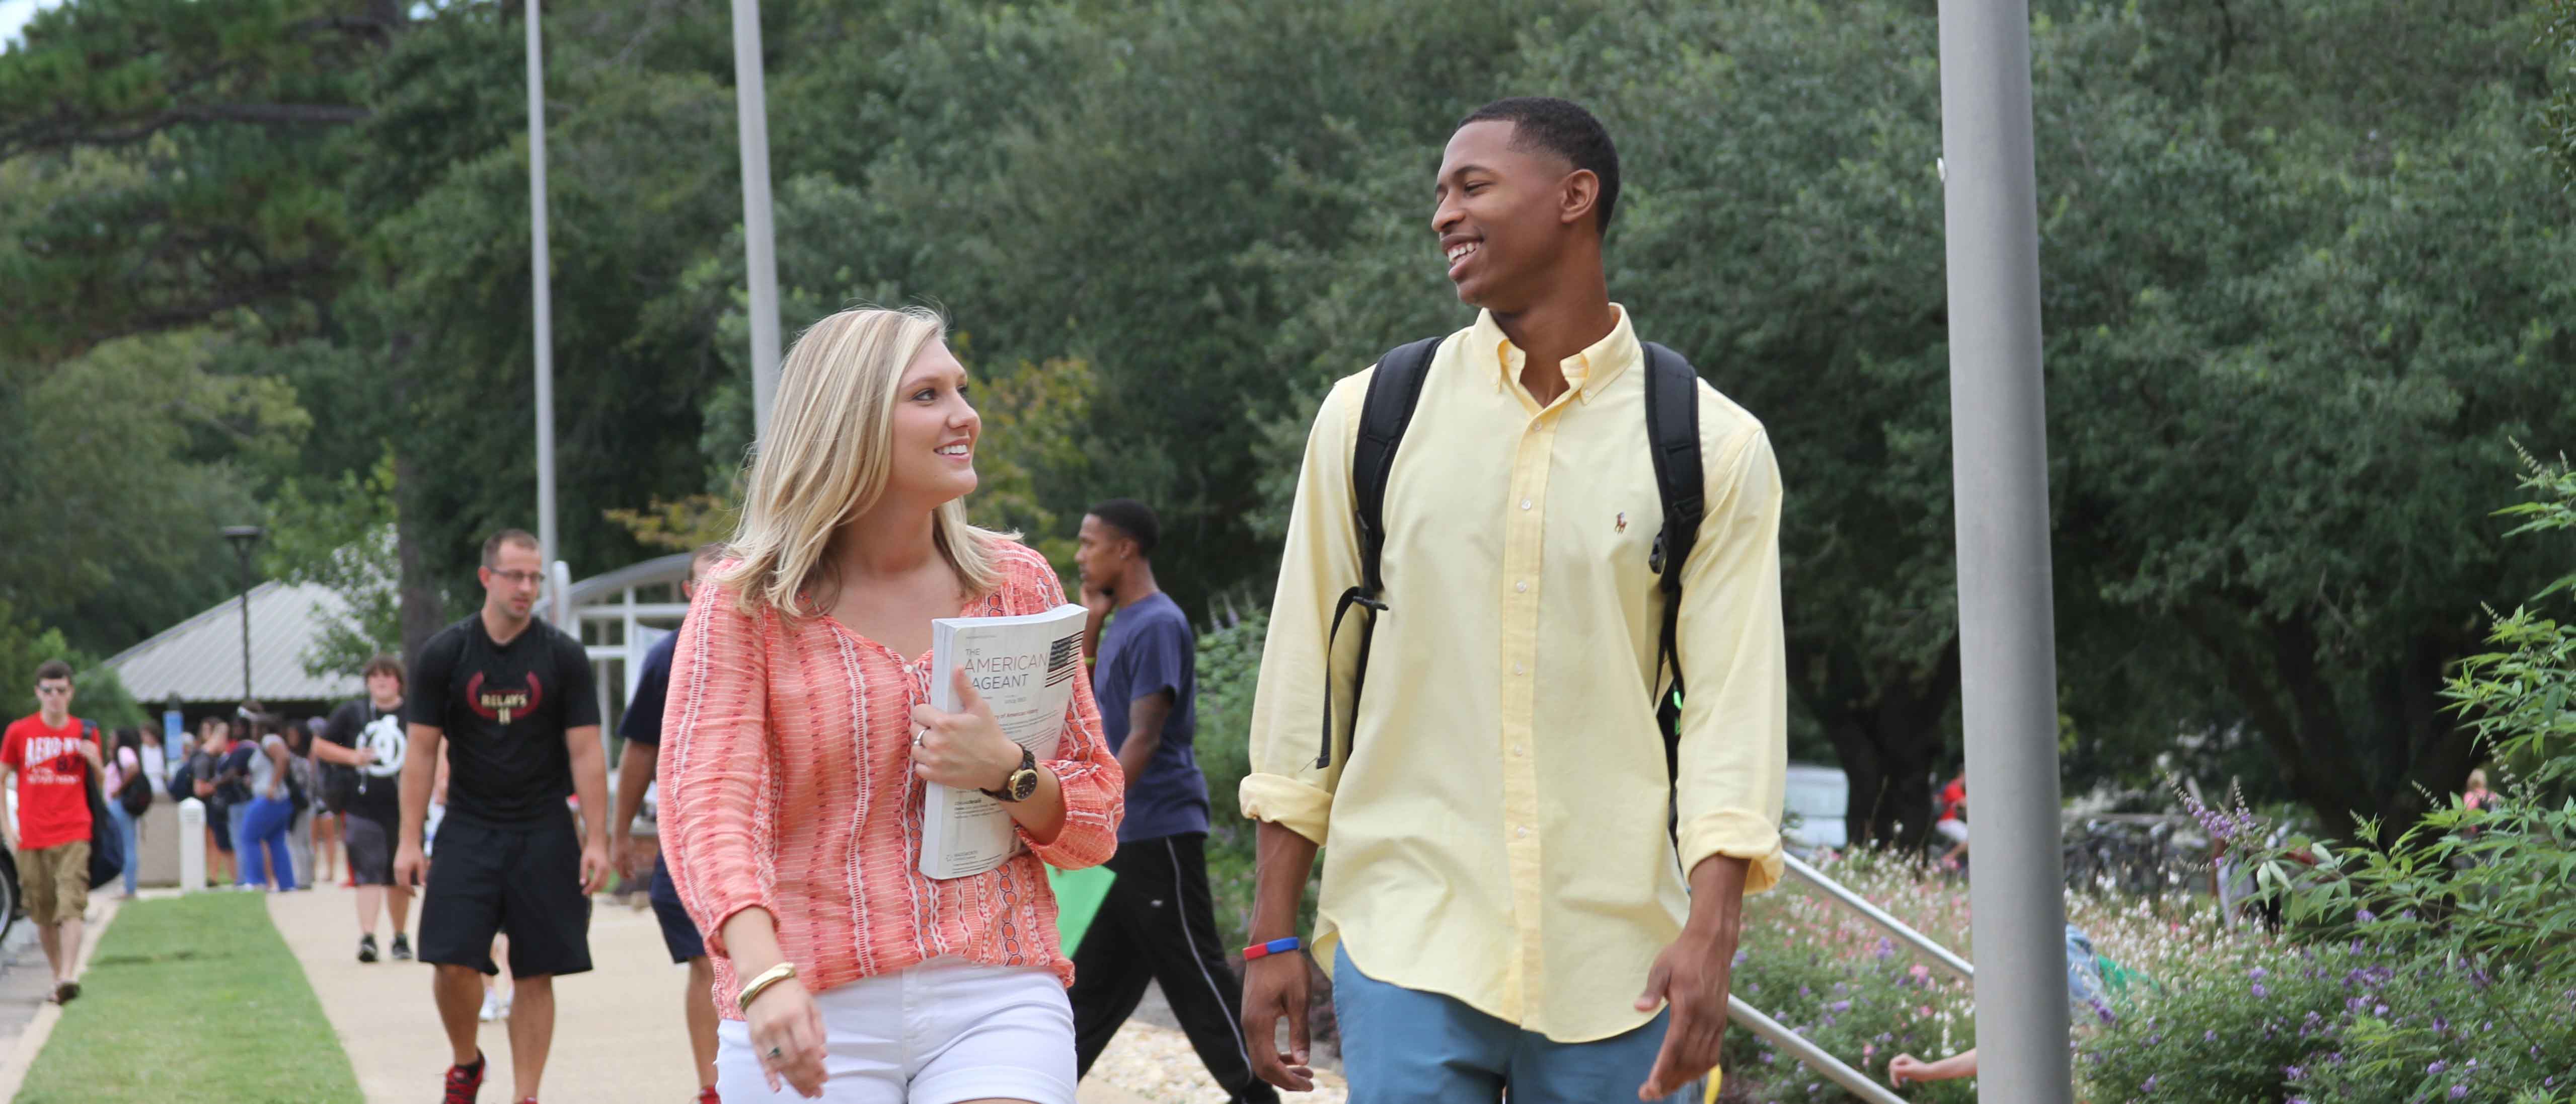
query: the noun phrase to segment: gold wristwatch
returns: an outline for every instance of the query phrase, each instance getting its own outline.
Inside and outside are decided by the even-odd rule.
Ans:
[[[987,789],[979,791],[999,801],[1007,803],[1014,803],[1026,800],[1036,792],[1040,779],[1033,752],[1024,747],[1021,765],[1007,777],[1002,787],[998,789]]]

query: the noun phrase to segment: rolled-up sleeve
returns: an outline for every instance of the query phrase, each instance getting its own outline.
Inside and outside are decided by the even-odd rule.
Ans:
[[[1311,430],[1295,494],[1255,695],[1249,738],[1249,772],[1239,786],[1239,803],[1246,818],[1279,824],[1320,845],[1325,842],[1348,729],[1335,717],[1335,750],[1328,765],[1319,766],[1328,685],[1337,714],[1351,715],[1353,700],[1349,693],[1358,650],[1356,622],[1347,623],[1332,656],[1326,656],[1335,606],[1341,593],[1360,578],[1359,549],[1353,521],[1352,457],[1353,428],[1371,373],[1366,372],[1340,381],[1325,397]]]
[[[674,648],[668,699],[657,766],[663,800],[660,814],[661,840],[680,899],[717,956],[731,957],[723,941],[724,924],[743,909],[758,906],[777,913],[763,851],[776,836],[772,773],[778,766],[767,723],[769,652],[762,622],[775,614],[744,615],[727,587],[701,587]]]
[[[1042,862],[1069,871],[1106,863],[1116,850],[1118,828],[1123,818],[1125,783],[1120,763],[1107,745],[1093,691],[1087,676],[1071,679],[1075,691],[1055,757],[1045,764],[1058,777],[1065,807],[1065,824],[1053,840],[1041,843],[1015,823],[1015,833]],[[1037,613],[1066,604],[1063,590],[1051,567],[1032,553],[1032,571],[1046,600],[1042,608],[1020,612]]]
[[[1762,892],[1778,882],[1782,871],[1780,832],[1786,761],[1786,669],[1778,544],[1782,487],[1767,434],[1714,402],[1703,401],[1702,425],[1723,427],[1702,440],[1708,508],[1685,569],[1677,642],[1686,684],[1679,748],[1679,853],[1686,873],[1713,854],[1748,859],[1747,893]]]

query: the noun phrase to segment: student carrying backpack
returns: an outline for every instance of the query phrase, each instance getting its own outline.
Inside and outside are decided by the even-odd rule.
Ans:
[[[1643,411],[1663,517],[1649,562],[1665,600],[1656,662],[1659,678],[1651,696],[1667,759],[1668,781],[1677,779],[1680,711],[1684,688],[1676,641],[1682,587],[1681,570],[1693,550],[1705,511],[1705,486],[1699,435],[1697,373],[1684,357],[1661,344],[1641,341],[1646,372]],[[1356,741],[1356,720],[1378,613],[1389,609],[1382,572],[1386,491],[1401,444],[1442,336],[1416,340],[1382,355],[1366,392],[1351,469],[1360,552],[1361,581],[1344,592],[1337,603],[1326,645],[1329,656],[1344,615],[1362,607],[1358,659],[1351,694],[1351,738]],[[1317,768],[1331,764],[1337,719],[1328,681]],[[1669,684],[1659,680],[1669,670]]]

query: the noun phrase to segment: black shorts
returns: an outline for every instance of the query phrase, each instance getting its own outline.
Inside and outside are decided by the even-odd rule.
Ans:
[[[657,854],[648,897],[659,922],[667,948],[675,965],[709,956],[703,939],[679,898],[663,857]]]
[[[362,886],[389,886],[393,884],[392,873],[395,825],[354,810],[344,812],[344,839],[350,873],[355,884]]]
[[[511,974],[515,977],[578,974],[593,968],[587,942],[591,903],[580,882],[580,839],[568,816],[554,813],[533,824],[501,827],[450,815],[443,821],[422,902],[418,959],[424,963],[469,966],[491,975],[499,971],[490,954],[495,935],[507,933]]]

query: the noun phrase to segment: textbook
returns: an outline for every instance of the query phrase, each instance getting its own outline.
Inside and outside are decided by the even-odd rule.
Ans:
[[[960,710],[952,672],[962,669],[991,710],[1004,735],[1030,751],[1042,762],[1056,758],[1059,738],[1070,715],[1076,680],[1089,677],[1080,649],[1087,611],[1082,605],[1066,604],[1044,613],[1012,617],[935,619],[929,704],[945,712]],[[926,782],[920,871],[934,878],[959,878],[991,870],[1021,849],[1005,805],[981,793]]]

